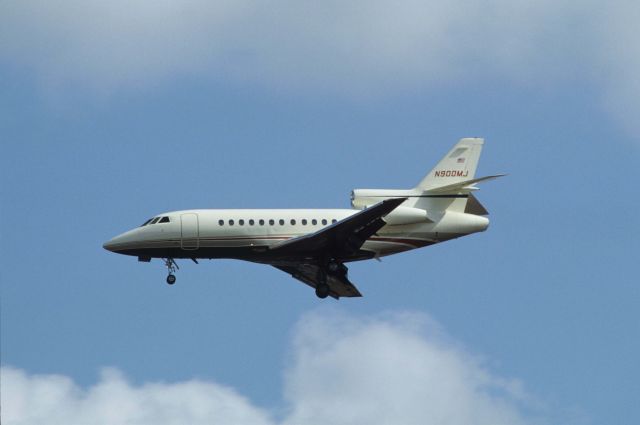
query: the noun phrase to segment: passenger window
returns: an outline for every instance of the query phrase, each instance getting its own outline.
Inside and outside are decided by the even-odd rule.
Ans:
[[[244,225],[244,220],[242,219],[239,220],[239,225],[242,226]]]
[[[322,219],[322,225],[327,225],[327,220],[326,219]]]
[[[280,225],[284,225],[285,223],[286,222],[282,219],[280,219],[279,222]]]
[[[229,220],[229,225],[232,226],[234,225],[234,220],[232,219]]]
[[[270,219],[269,222],[269,224],[273,226],[275,223],[276,222],[272,219]]]
[[[296,220],[295,219],[291,219],[290,222],[291,225],[295,225],[296,224]]]
[[[263,226],[265,223],[266,222],[262,219],[260,219],[259,222],[260,226]]]
[[[165,216],[160,219],[159,223],[166,223],[170,222],[169,217],[167,217]]]
[[[157,223],[160,218],[158,217],[157,217],[153,219],[150,224],[154,224]]]
[[[336,223],[338,221],[336,219],[332,219],[332,223]]]
[[[306,225],[305,226],[307,225],[307,221],[306,219],[302,219],[302,225]]]
[[[218,222],[219,225],[222,226],[224,225],[224,220],[220,219]]]
[[[252,219],[249,220],[249,225],[253,226],[255,223],[256,222]]]
[[[316,219],[312,219],[312,225],[315,225],[313,226],[317,225],[317,220]]]

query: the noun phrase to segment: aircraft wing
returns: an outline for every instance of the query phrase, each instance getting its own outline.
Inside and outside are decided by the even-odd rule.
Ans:
[[[273,266],[285,272],[290,274],[296,279],[314,288],[318,285],[319,266],[311,264],[301,264],[294,266]],[[337,299],[341,297],[361,297],[362,295],[358,290],[348,279],[345,274],[343,275],[335,275],[329,274],[327,277],[327,283],[330,288],[330,296]]]
[[[408,198],[391,198],[383,201],[348,217],[316,232],[287,240],[272,247],[271,251],[275,254],[298,256],[308,256],[340,259],[358,251],[365,241],[386,224],[381,218],[388,214],[405,201]]]

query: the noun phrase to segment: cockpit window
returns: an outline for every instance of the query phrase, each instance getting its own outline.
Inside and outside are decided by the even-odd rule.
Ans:
[[[152,218],[150,219],[149,219],[143,223],[140,227],[143,227],[150,223],[153,218]]]
[[[157,223],[160,218],[161,217],[155,217],[150,223],[150,224],[154,224]]]
[[[165,217],[167,216],[163,217],[159,220],[159,223],[166,223],[170,222],[170,221],[169,217]]]

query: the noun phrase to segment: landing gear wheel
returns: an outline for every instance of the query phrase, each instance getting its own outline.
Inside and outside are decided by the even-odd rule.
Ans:
[[[176,278],[174,274],[173,273],[179,268],[175,261],[171,258],[167,258],[165,259],[164,260],[166,268],[167,266],[168,275],[166,279],[167,284],[172,285],[176,282]]]
[[[318,284],[315,289],[316,295],[318,298],[323,299],[327,298],[329,294],[330,290],[330,289],[329,285],[325,284]]]

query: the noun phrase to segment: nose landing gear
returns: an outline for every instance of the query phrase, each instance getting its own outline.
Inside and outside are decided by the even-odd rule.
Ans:
[[[174,274],[179,267],[173,258],[166,258],[168,259],[164,259],[165,265],[167,267],[168,271],[168,275],[166,279],[167,284],[172,285],[176,282],[176,277]]]

